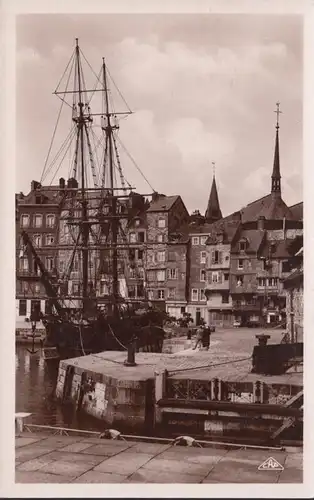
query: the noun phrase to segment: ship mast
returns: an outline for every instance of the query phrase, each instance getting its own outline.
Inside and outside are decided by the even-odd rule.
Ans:
[[[76,63],[78,87],[78,104],[79,112],[77,118],[77,146],[80,141],[81,169],[81,187],[82,219],[81,233],[82,237],[82,297],[83,313],[85,309],[87,302],[86,300],[88,291],[88,251],[89,229],[87,222],[88,220],[88,214],[87,203],[85,188],[85,173],[84,150],[84,131],[86,131],[86,121],[90,121],[90,116],[84,113],[84,108],[82,86],[82,81],[80,51],[78,41],[76,37]]]
[[[117,206],[117,199],[114,195],[114,170],[113,147],[113,131],[119,128],[113,121],[114,115],[110,110],[109,102],[106,64],[103,57],[103,63],[102,67],[103,73],[103,80],[105,103],[105,120],[102,121],[102,128],[105,132],[106,136],[106,150],[108,150],[109,158],[109,178],[110,180],[109,191],[111,198],[111,213],[112,217],[111,222],[111,236],[112,250],[111,254],[112,262],[112,291],[114,312],[117,312],[117,301],[119,294],[118,265],[118,254],[117,247],[118,229]]]

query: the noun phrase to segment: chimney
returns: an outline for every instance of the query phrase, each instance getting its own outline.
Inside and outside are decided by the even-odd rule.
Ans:
[[[233,213],[232,216],[232,220],[241,222],[242,220],[242,215],[241,211],[237,211]]]
[[[41,187],[41,185],[38,181],[32,180],[31,183],[31,191],[33,191]]]
[[[60,178],[59,181],[59,187],[62,189],[66,188],[65,187],[65,180],[64,178]]]
[[[257,229],[262,230],[266,229],[265,228],[265,222],[266,218],[263,216],[259,216],[261,217],[258,217],[257,225]]]

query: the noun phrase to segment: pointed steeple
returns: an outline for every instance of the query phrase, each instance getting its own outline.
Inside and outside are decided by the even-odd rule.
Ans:
[[[213,167],[213,179],[209,198],[207,208],[205,214],[205,218],[207,222],[213,222],[222,218],[222,214],[220,208],[218,194],[215,177],[215,164],[214,162],[212,163]]]
[[[281,183],[280,166],[279,143],[279,114],[282,113],[279,108],[280,104],[279,102],[276,103],[277,109],[275,112],[277,114],[276,131],[275,148],[274,157],[273,170],[271,178],[271,193],[275,193],[281,195]]]

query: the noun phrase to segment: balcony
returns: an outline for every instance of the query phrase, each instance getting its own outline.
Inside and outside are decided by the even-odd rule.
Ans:
[[[260,312],[261,310],[261,306],[258,304],[241,304],[233,303],[232,307],[234,311],[251,312]]]
[[[228,280],[218,283],[219,282],[213,282],[209,283],[207,282],[204,288],[206,289],[204,290],[214,291],[218,291],[222,290],[225,291],[229,290],[230,286],[230,281]]]

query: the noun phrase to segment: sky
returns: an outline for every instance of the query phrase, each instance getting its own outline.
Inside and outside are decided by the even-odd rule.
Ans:
[[[301,17],[289,15],[182,14],[40,15],[21,15],[17,17],[16,92],[16,191],[27,193],[32,179],[40,180],[61,102],[53,93],[73,52],[77,36],[84,55],[97,75],[103,56],[115,82],[134,113],[121,121],[119,137],[154,189],[168,195],[180,194],[188,210],[205,212],[213,175],[212,162],[215,162],[216,179],[222,212],[225,216],[269,192],[274,150],[276,115],[276,102],[280,100],[280,151],[283,198],[289,206],[302,200],[302,115],[303,29]],[[141,193],[150,193],[151,189],[123,151],[119,153],[126,178]],[[60,129],[56,136],[59,147],[71,128],[70,109],[64,106],[65,117],[60,120]],[[54,183],[61,175],[67,175],[69,164],[67,159],[57,174]],[[119,94],[115,110],[125,109]]]

